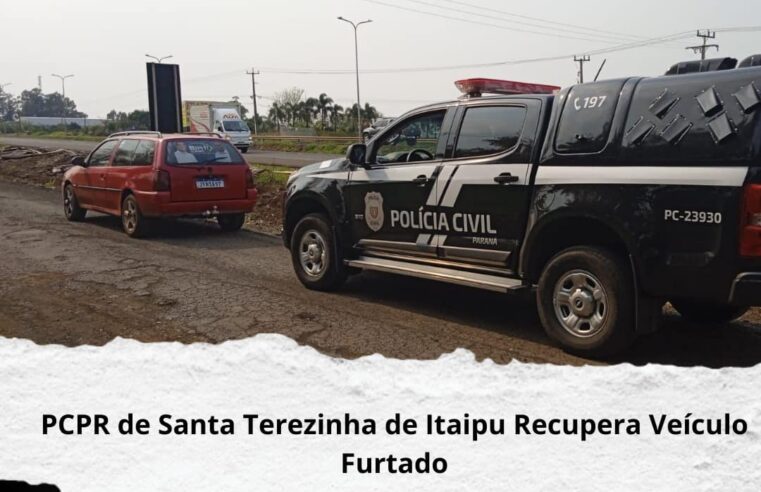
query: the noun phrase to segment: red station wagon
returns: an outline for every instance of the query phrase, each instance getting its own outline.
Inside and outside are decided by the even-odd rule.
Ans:
[[[155,132],[123,132],[112,135],[92,151],[87,158],[77,157],[72,160],[73,167],[65,173],[62,185],[65,216],[70,221],[82,221],[88,210],[121,216],[124,231],[131,237],[143,237],[150,227],[152,218],[169,217],[215,217],[223,231],[237,231],[244,224],[245,214],[252,211],[257,197],[252,171],[239,151],[225,139],[207,134],[163,134]]]

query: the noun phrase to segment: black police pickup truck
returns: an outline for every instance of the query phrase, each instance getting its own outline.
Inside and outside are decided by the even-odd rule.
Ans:
[[[284,210],[284,238],[300,281],[309,289],[326,290],[338,288],[350,271],[375,270],[506,292],[535,288],[540,318],[549,336],[573,353],[601,357],[626,348],[637,335],[654,330],[663,305],[668,301],[686,318],[696,322],[725,322],[741,316],[750,306],[761,306],[761,69],[750,59],[736,68],[736,59],[677,64],[666,76],[651,78],[636,77],[582,84],[563,89],[487,79],[470,79],[455,83],[466,95],[459,100],[421,107],[402,116],[367,144],[351,145],[346,158],[311,165],[295,173],[288,182]],[[510,95],[480,97],[487,91]]]

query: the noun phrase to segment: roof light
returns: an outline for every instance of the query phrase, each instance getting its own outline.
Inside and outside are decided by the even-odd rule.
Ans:
[[[508,95],[519,94],[552,94],[560,90],[560,87],[548,85],[484,78],[474,78],[455,81],[456,87],[465,95],[473,97],[477,97],[484,93],[488,93]]]

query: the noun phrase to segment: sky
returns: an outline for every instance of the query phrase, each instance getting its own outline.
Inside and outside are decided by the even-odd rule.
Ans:
[[[684,47],[701,43],[692,30],[761,26],[761,2],[742,0],[576,0],[572,1],[458,0],[151,0],[1,0],[0,19],[0,84],[13,94],[35,87],[41,75],[43,92],[60,91],[61,82],[50,74],[75,75],[66,81],[66,95],[91,117],[103,117],[111,110],[147,109],[145,54],[174,56],[169,62],[180,64],[183,99],[229,100],[236,95],[251,108],[251,78],[245,72],[253,67],[259,71],[257,86],[259,113],[266,113],[273,94],[285,88],[298,87],[314,98],[324,92],[346,108],[356,101],[353,28],[336,17],[374,21],[358,28],[361,101],[371,103],[386,116],[396,116],[422,104],[455,98],[458,93],[452,82],[467,77],[489,77],[566,86],[576,82],[577,68],[572,56],[682,33],[683,38],[631,49],[592,55],[584,71],[589,80],[606,59],[600,79],[637,75],[660,75],[672,64],[698,56]],[[718,55],[740,58],[761,52],[761,30],[717,32]]]

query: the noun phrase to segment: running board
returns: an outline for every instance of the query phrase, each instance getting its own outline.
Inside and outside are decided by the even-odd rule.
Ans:
[[[372,257],[360,257],[355,260],[347,260],[346,264],[351,267],[378,271],[434,280],[499,292],[506,292],[523,288],[522,280],[517,279],[440,267]]]

